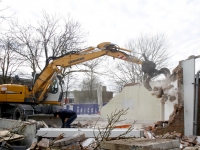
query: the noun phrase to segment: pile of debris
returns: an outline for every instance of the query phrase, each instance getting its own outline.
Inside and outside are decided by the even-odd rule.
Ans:
[[[64,134],[62,134],[55,138],[49,138],[51,139],[45,138],[40,138],[42,139],[38,142],[33,142],[30,148],[29,149],[29,150],[33,150],[38,149],[36,150],[51,149],[55,149],[66,150],[75,149],[80,150],[78,149],[83,149],[83,145],[82,147],[81,142],[82,142],[86,139],[84,134],[82,133],[78,133],[80,134],[76,134],[71,137],[64,137]]]
[[[151,131],[153,131],[153,127],[152,126],[148,126],[144,131],[144,137],[148,139],[178,139],[180,142],[180,148],[186,150],[186,149],[189,150],[196,148],[198,150],[198,147],[200,150],[200,144],[197,140],[197,136],[192,135],[190,136],[183,136],[182,133],[176,131],[170,132],[168,132],[163,135],[156,135]]]
[[[122,143],[126,141],[132,141],[131,145],[134,145],[134,141],[138,141],[146,139],[145,141],[149,141],[150,142],[156,140],[158,141],[162,139],[174,139],[178,141],[178,145],[181,149],[185,149],[200,148],[200,143],[198,143],[197,138],[196,136],[182,136],[182,133],[176,132],[177,131],[169,132],[168,132],[162,135],[155,135],[153,131],[155,127],[150,126],[144,127],[142,132],[144,133],[142,137],[122,136],[109,136],[110,131],[116,128],[120,129],[125,128],[125,130],[128,130],[130,126],[132,130],[134,128],[130,125],[124,125],[118,126],[114,125],[109,129],[105,132],[100,129],[101,133],[91,138],[87,138],[89,137],[83,131],[84,129],[89,130],[88,128],[94,128],[91,130],[96,129],[92,126],[87,124],[82,124],[79,122],[76,124],[72,124],[72,127],[74,127],[74,129],[80,129],[75,133],[71,136],[66,136],[64,135],[68,132],[63,132],[62,134],[51,137],[47,137],[46,135],[42,134],[42,136],[37,136],[37,138],[32,142],[31,146],[29,146],[28,150],[53,150],[57,149],[66,150],[74,149],[81,150],[89,150],[100,149],[102,142],[105,146],[106,142],[120,143],[119,142],[119,141]],[[27,137],[21,134],[20,134],[22,130],[25,126],[25,124],[21,124],[9,129],[5,129],[1,131],[0,130],[0,134],[1,140],[0,139],[1,147],[8,149],[15,149],[14,147],[20,148],[21,150],[23,149],[27,149],[27,147],[25,146],[20,146],[19,141],[20,142]],[[44,123],[45,122],[40,122],[41,127],[38,131],[42,129],[44,129],[43,130],[48,128]],[[49,128],[49,131],[50,130],[54,130],[58,128]],[[160,122],[161,125],[164,122]],[[16,146],[17,144],[18,141],[18,146]],[[26,145],[25,143],[21,144],[21,145],[25,144]],[[109,127],[111,126],[106,126]]]
[[[78,123],[74,123],[70,125],[72,129],[73,128],[94,128],[94,125],[89,125],[88,123],[82,124],[79,122]],[[40,127],[40,128],[45,125],[46,129],[47,128],[49,127],[44,121],[43,123]],[[60,127],[54,124],[51,126],[50,127],[53,128],[60,128]]]
[[[71,128],[94,128],[94,126],[92,125],[87,124],[89,123],[83,124],[82,125],[79,121],[76,125],[75,123],[71,125]]]
[[[12,144],[17,143],[24,139],[25,138],[24,135],[20,135],[13,132],[11,132],[8,130],[1,130],[0,133],[0,138],[1,148],[8,149],[13,149],[11,148],[16,147]]]
[[[124,136],[128,133],[132,131],[132,126],[130,125],[116,126],[112,126],[115,128],[110,128],[104,129],[106,128],[101,128],[95,129],[93,126],[91,130],[91,126],[87,126],[87,124],[83,125],[80,123],[77,124],[72,124],[73,127],[79,127],[77,128],[66,129],[58,128],[41,128],[36,135],[37,137],[29,149],[29,150],[42,149],[64,149],[62,150],[69,149],[82,149],[89,150],[98,149],[102,141],[106,141],[117,140],[122,139],[133,138],[132,136],[128,137]],[[116,129],[116,128],[120,130],[120,129],[123,131],[119,132],[119,136],[115,136],[114,137],[110,130]],[[61,132],[62,133],[58,136],[57,132]],[[93,134],[93,136],[88,136],[88,134]],[[73,135],[71,135],[71,132],[73,132]],[[140,135],[139,132],[138,130],[138,135]],[[57,135],[53,134],[56,133]],[[75,131],[70,131],[73,130]]]
[[[100,149],[99,145],[98,147],[99,142],[101,143],[107,141],[117,141],[121,140],[122,142],[127,140],[132,141],[130,140],[135,141],[141,139],[146,139],[150,142],[156,139],[174,139],[178,140],[181,149],[196,148],[200,148],[200,144],[197,140],[197,136],[184,136],[183,137],[181,133],[175,131],[170,133],[170,132],[165,133],[167,134],[161,135],[156,135],[152,132],[152,128],[151,127],[147,127],[144,131],[144,137],[125,137],[114,138],[116,137],[105,138],[99,141],[96,138],[86,138],[85,134],[82,132],[77,133],[72,136],[68,137],[64,137],[64,134],[59,135],[58,137],[52,138],[44,138],[40,137],[40,141],[39,139],[38,142],[34,142],[30,148],[29,149],[29,150],[33,150],[38,149],[36,150],[42,149],[40,150],[47,149],[55,149],[68,150],[72,149],[83,150],[89,150]]]
[[[104,127],[96,129],[96,124],[93,126],[89,126],[88,124],[82,125],[81,123],[73,124],[70,126],[75,128],[67,129],[61,129],[45,128],[38,130],[37,134],[35,135],[38,137],[35,142],[34,141],[29,149],[31,150],[38,149],[84,149],[86,150],[99,149],[101,141],[107,141],[128,138],[134,138],[129,135],[133,135],[135,134],[138,138],[141,134],[140,131],[132,131],[134,126],[130,125],[123,126],[123,127],[126,127],[126,129],[120,129],[122,126],[116,126],[115,124],[120,121],[120,116],[125,114],[126,113],[128,109],[126,110],[122,110],[114,112],[109,118],[108,116],[108,124]],[[118,128],[117,130],[116,132],[116,128]]]

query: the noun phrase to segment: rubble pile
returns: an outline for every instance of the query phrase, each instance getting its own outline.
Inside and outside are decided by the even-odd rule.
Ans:
[[[148,126],[144,131],[144,137],[148,139],[162,139],[160,138],[165,139],[178,139],[180,142],[180,147],[181,149],[185,149],[185,150],[190,148],[191,149],[197,148],[197,150],[198,150],[198,147],[200,150],[200,144],[197,140],[197,136],[192,135],[190,136],[183,136],[182,133],[176,132],[178,131],[168,132],[163,135],[156,135],[151,131],[153,131],[153,127],[152,126]]]
[[[51,150],[55,149],[66,150],[82,149],[83,147],[81,145],[81,141],[82,143],[85,139],[85,135],[82,133],[78,133],[80,134],[76,134],[71,137],[64,138],[64,134],[62,134],[55,138],[41,138],[41,140],[37,142],[32,143],[31,148],[30,146],[29,150],[46,150],[51,149]]]
[[[66,133],[63,133],[56,137],[52,137],[48,138],[44,136],[38,136],[35,141],[34,139],[32,142],[31,146],[27,149],[27,147],[25,146],[23,148],[28,150],[75,150],[73,149],[80,150],[92,150],[96,149],[98,150],[98,144],[102,142],[109,141],[121,141],[121,142],[129,140],[129,141],[133,140],[134,141],[138,139],[146,139],[150,140],[159,139],[175,139],[179,141],[180,141],[180,148],[185,150],[190,149],[196,149],[200,148],[200,144],[197,140],[197,136],[183,136],[182,133],[176,131],[170,132],[160,135],[155,134],[153,131],[157,128],[163,127],[168,125],[168,121],[159,121],[154,125],[156,126],[146,126],[142,129],[144,134],[143,137],[117,137],[109,137],[105,139],[101,140],[94,138],[86,138],[85,134],[80,130],[80,132],[74,134],[74,135],[68,137],[64,137]],[[27,123],[23,123],[13,127],[14,128],[6,129],[6,128],[0,131],[0,139],[1,147],[3,147],[7,149],[13,149],[13,147],[17,145],[17,141],[19,146],[20,145],[27,145],[25,144],[27,143],[20,143],[20,142],[27,137],[22,134],[20,134]],[[93,128],[94,130],[94,126],[86,124],[82,124],[79,122],[77,123],[72,125],[73,128]],[[48,128],[48,126],[43,122],[39,122],[41,128]],[[127,128],[131,126],[125,125],[119,125],[113,127],[120,128]],[[22,150],[22,148],[23,147],[18,146],[18,148],[20,147]]]
[[[157,121],[154,126],[154,127],[151,128],[158,129],[164,128],[168,126],[172,123],[174,122],[176,116],[183,108],[183,106],[181,105],[175,104],[174,107],[174,109],[172,113],[171,114],[170,113],[169,120],[161,121]]]
[[[64,133],[58,136],[59,137],[45,138],[40,137],[36,140],[38,141],[33,142],[29,149],[27,150],[55,150],[72,150],[77,149],[75,150],[83,149],[87,149],[93,147],[95,147],[95,145],[91,143],[91,145],[83,146],[82,143],[87,140],[85,137],[86,136],[82,133],[72,135],[74,136],[68,137],[64,137],[65,134]],[[71,128],[93,128],[93,126],[87,124],[82,124],[79,122],[77,123],[71,124]],[[48,128],[48,124],[47,126],[43,121],[41,122],[40,123],[40,127],[43,127]],[[52,128],[59,128],[55,125],[53,126],[50,127]]]
[[[70,126],[73,128],[92,128],[95,127],[88,124],[89,123],[83,124],[81,124],[79,121],[76,125],[75,123]]]
[[[24,135],[17,134],[9,131],[10,130],[1,130],[0,133],[0,143],[2,143],[1,146],[2,147],[9,149],[12,147],[12,143],[13,144],[24,139],[25,138]]]
[[[65,138],[63,133],[59,136],[54,138],[42,138],[36,143],[35,141],[29,149],[30,150],[52,150],[56,149],[65,150],[71,150],[75,149],[80,150],[92,150],[96,149],[96,148],[98,141],[97,142],[95,138],[85,138],[85,137],[84,133],[79,132],[81,133],[75,134],[73,136]],[[144,137],[140,137],[143,138],[145,138],[150,140],[153,139],[175,139],[180,141],[180,148],[185,150],[192,147],[193,148],[200,148],[200,143],[198,143],[197,138],[197,136],[192,136],[186,137],[188,136],[182,136],[182,134],[178,132],[174,131],[175,132],[168,132],[163,135],[156,135],[152,132],[153,128],[150,126],[149,126],[144,129]],[[121,140],[121,141],[129,139],[129,140],[134,139],[138,139],[140,138],[132,137],[123,137],[119,138],[112,138],[104,139],[103,141]]]
[[[24,139],[24,136],[22,135],[16,134],[11,132],[7,130],[2,130],[1,132],[0,130],[0,135],[1,139],[0,137],[0,142],[7,142],[7,143],[15,141],[19,141]]]
[[[59,136],[55,138],[41,138],[41,140],[37,142],[32,143],[31,147],[28,150],[64,150],[75,150],[73,149],[80,150],[91,150],[98,149],[97,145],[98,141],[94,139],[96,138],[85,138],[85,137],[84,133],[77,133],[79,134],[74,134],[73,136],[65,138],[63,135],[65,134],[62,134]],[[111,138],[105,139],[102,141],[120,140],[131,139],[134,137],[120,137],[118,138]]]

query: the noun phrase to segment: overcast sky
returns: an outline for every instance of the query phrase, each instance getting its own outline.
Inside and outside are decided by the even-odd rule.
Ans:
[[[187,59],[191,55],[200,55],[200,0],[2,0],[0,4],[0,9],[10,6],[10,8],[4,11],[4,15],[11,15],[15,13],[14,17],[18,18],[21,21],[35,21],[40,20],[43,10],[51,14],[60,14],[63,16],[70,14],[73,19],[80,22],[85,31],[89,32],[89,35],[87,43],[88,46],[95,46],[102,42],[108,41],[123,47],[127,40],[139,37],[142,34],[148,34],[152,35],[158,33],[164,33],[167,37],[170,47],[173,52],[173,56],[171,60],[171,69],[178,65],[178,61]],[[200,69],[200,67],[196,68]]]

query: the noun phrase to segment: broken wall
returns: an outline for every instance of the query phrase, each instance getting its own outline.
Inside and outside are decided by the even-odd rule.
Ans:
[[[137,120],[137,123],[153,123],[158,120],[164,120],[169,117],[171,113],[173,110],[173,105],[179,101],[177,100],[161,102],[162,98],[158,98],[154,95],[152,91],[148,91],[142,84],[136,84],[138,85],[131,86],[127,86],[123,88],[122,92],[118,94],[109,101],[109,103],[103,107],[102,108],[100,112],[103,119],[106,119],[110,114],[116,110],[126,109],[129,108],[128,112],[126,116],[122,116],[122,119],[124,119],[132,121]],[[150,83],[152,87],[157,86],[161,86],[164,84],[161,80],[156,82],[152,82]],[[173,82],[174,86],[173,88],[177,88],[177,82],[175,81]],[[174,95],[177,97],[177,93],[175,91]]]
[[[183,75],[182,71],[180,67],[176,67],[178,68],[175,68],[169,80],[152,82],[149,84],[153,87],[153,91],[149,91],[141,84],[137,84],[133,86],[125,86],[121,93],[117,94],[114,98],[111,99],[109,103],[102,108],[100,112],[103,119],[106,119],[110,114],[116,110],[126,109],[129,108],[127,115],[122,118],[128,120],[132,121],[136,120],[138,124],[139,123],[154,123],[160,120],[163,121],[169,120],[169,118],[173,115],[175,107],[182,103],[181,97],[181,93],[178,89],[182,89],[182,81]],[[177,127],[178,128],[181,126]]]
[[[155,134],[164,134],[168,132],[174,132],[174,131],[182,133],[182,135],[192,135],[194,128],[194,96],[194,73],[192,76],[192,72],[194,72],[195,63],[194,58],[191,58],[186,60],[180,61],[178,66],[172,71],[172,75],[170,76],[170,80],[164,83],[161,89],[158,84],[154,86],[151,84],[154,89],[152,92],[146,91],[142,85],[138,85],[130,87],[125,87],[122,92],[112,99],[107,105],[102,108],[101,113],[104,118],[111,113],[117,109],[124,109],[128,107],[130,108],[129,113],[123,118],[133,120],[143,120],[143,122],[148,121],[156,121],[154,126],[152,129]],[[199,93],[198,94],[198,108],[197,131],[197,135],[200,135],[200,89],[198,89]],[[155,90],[155,86],[157,87]]]
[[[179,87],[175,90],[177,93],[177,104],[176,104],[172,107],[171,107],[173,110],[167,119],[166,117],[166,122],[162,120],[160,122],[159,119],[155,125],[153,132],[157,135],[162,135],[168,132],[173,132],[175,131],[181,133],[183,136],[184,134],[184,119],[183,98],[183,70],[180,64],[173,70],[171,77],[172,82],[173,81],[177,81],[177,87]]]

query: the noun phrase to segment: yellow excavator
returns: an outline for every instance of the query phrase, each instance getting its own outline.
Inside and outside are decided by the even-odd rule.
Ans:
[[[94,47],[90,47],[86,49],[79,51],[72,51],[65,54],[59,57],[51,57],[46,60],[46,65],[41,73],[37,75],[35,75],[33,84],[31,87],[26,85],[14,84],[4,84],[0,85],[0,117],[3,118],[19,119],[26,120],[27,116],[39,114],[51,114],[61,108],[60,106],[63,94],[61,80],[61,78],[59,78],[59,74],[63,68],[82,63],[105,55],[120,59],[140,65],[142,65],[142,71],[149,76],[144,83],[144,85],[148,90],[152,90],[150,84],[149,86],[149,81],[154,77],[160,74],[164,74],[166,77],[170,75],[169,69],[165,68],[158,70],[156,69],[156,65],[151,60],[150,62],[144,54],[144,60],[141,60],[126,53],[132,51],[122,48],[121,48],[116,45],[109,42],[104,42]]]

